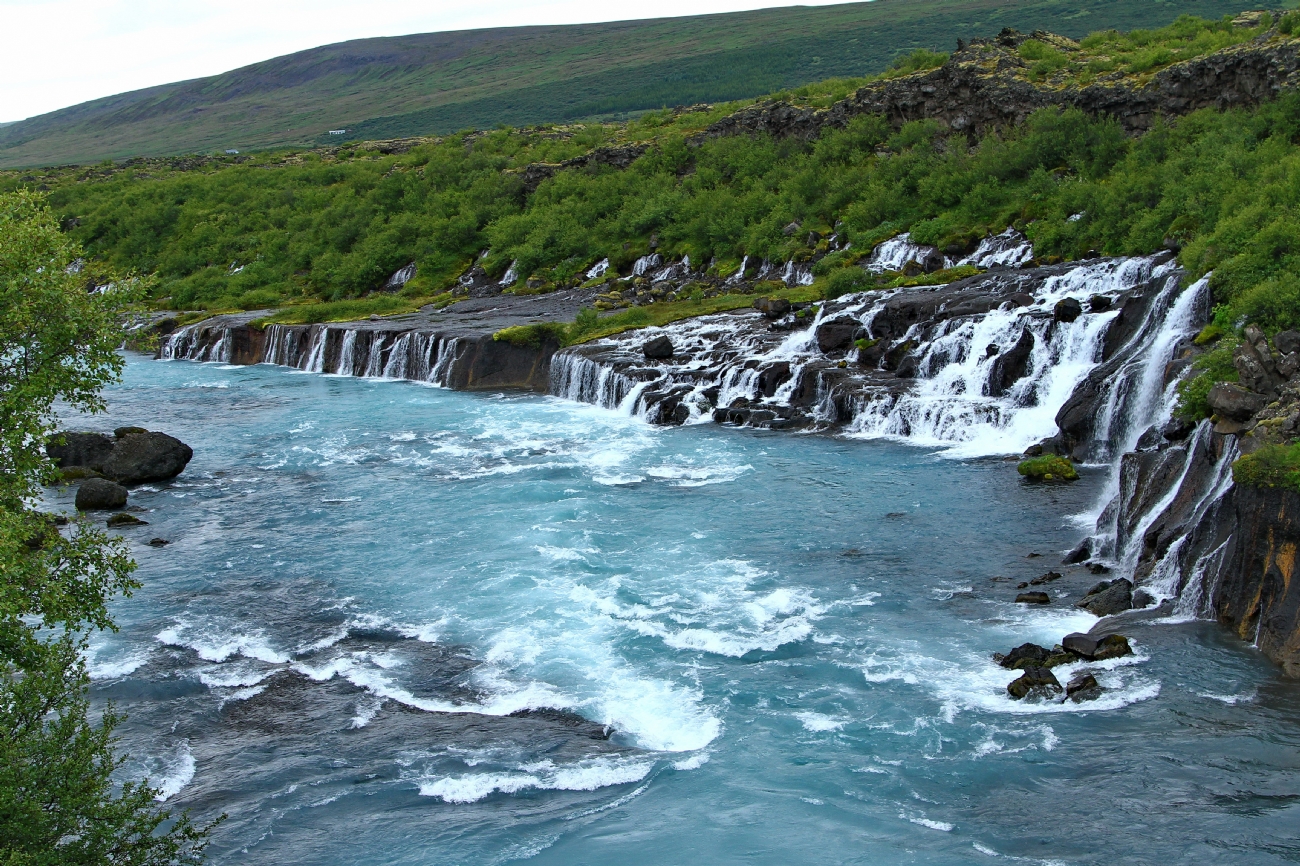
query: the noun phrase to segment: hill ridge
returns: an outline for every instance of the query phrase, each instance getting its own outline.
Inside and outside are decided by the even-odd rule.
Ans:
[[[1130,0],[1076,0],[1068,9],[1058,0],[880,0],[821,7],[795,7],[602,24],[538,26],[379,37],[331,44],[259,62],[224,73],[114,95],[0,127],[0,167],[20,167],[221,150],[324,144],[327,129],[348,128],[345,140],[378,139],[624,114],[663,106],[748,98],[813,81],[880,71],[896,54],[918,47],[946,46],[965,33],[1014,25],[1082,35],[1101,26],[1129,29],[1166,23],[1180,13],[1220,14],[1250,7],[1248,0],[1188,0],[1179,4]]]

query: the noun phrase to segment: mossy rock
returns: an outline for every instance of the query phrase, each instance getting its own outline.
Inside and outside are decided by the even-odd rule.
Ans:
[[[75,481],[93,478],[99,478],[103,477],[100,473],[88,467],[78,466],[73,466],[59,470],[58,475],[58,482],[65,484]]]
[[[1055,455],[1043,455],[1024,460],[1016,467],[1019,474],[1033,481],[1076,481],[1079,476],[1072,462],[1067,458]]]

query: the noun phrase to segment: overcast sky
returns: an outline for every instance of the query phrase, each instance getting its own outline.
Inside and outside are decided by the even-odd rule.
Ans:
[[[627,0],[618,3],[587,0],[233,0],[0,0],[0,17],[4,35],[0,55],[0,122],[19,120],[96,98],[155,85],[215,74],[269,58],[325,44],[366,37],[518,25],[580,23],[735,11],[796,4],[779,0]],[[798,0],[798,5],[827,5],[845,0]]]

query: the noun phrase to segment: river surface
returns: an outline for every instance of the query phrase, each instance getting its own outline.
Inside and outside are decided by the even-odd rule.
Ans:
[[[1092,667],[1106,691],[1095,703],[1014,703],[1004,689],[1015,676],[989,659],[1027,640],[1049,645],[1096,622],[1068,602],[1097,578],[1057,565],[1104,484],[1102,468],[1070,487],[1024,485],[1006,459],[959,460],[900,443],[699,426],[659,429],[603,409],[536,396],[457,393],[408,383],[132,358],[105,415],[70,422],[83,430],[134,424],[174,434],[194,447],[195,459],[177,480],[132,491],[149,525],[126,531],[144,588],[114,606],[121,632],[96,638],[91,659],[96,696],[130,714],[122,729],[127,775],[145,775],[199,819],[226,812],[209,853],[214,864],[643,864],[1294,863],[1300,856],[1300,690],[1249,647],[1209,623],[1134,620],[1124,624],[1137,655]],[[1048,609],[1014,605],[1014,585],[1053,568],[1066,573]],[[71,490],[51,495],[52,505],[71,510]]]

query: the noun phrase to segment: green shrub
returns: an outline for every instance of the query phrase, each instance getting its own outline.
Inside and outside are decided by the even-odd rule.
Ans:
[[[1300,492],[1300,443],[1288,445],[1266,445],[1238,459],[1233,465],[1233,476],[1236,483],[1257,487],[1282,488]]]
[[[875,277],[860,267],[845,267],[832,272],[826,280],[823,291],[823,299],[830,300],[848,294],[869,290],[875,287]]]
[[[1196,422],[1210,417],[1213,413],[1208,403],[1208,394],[1215,384],[1222,382],[1236,382],[1239,376],[1232,362],[1233,351],[1239,343],[1236,339],[1223,339],[1216,348],[1198,357],[1192,364],[1193,375],[1186,378],[1177,385],[1178,404],[1174,415],[1187,421]]]
[[[1067,458],[1055,455],[1043,455],[1038,457],[1029,458],[1019,463],[1017,469],[1018,473],[1028,479],[1036,481],[1071,481],[1078,480],[1079,476],[1071,461]]]

